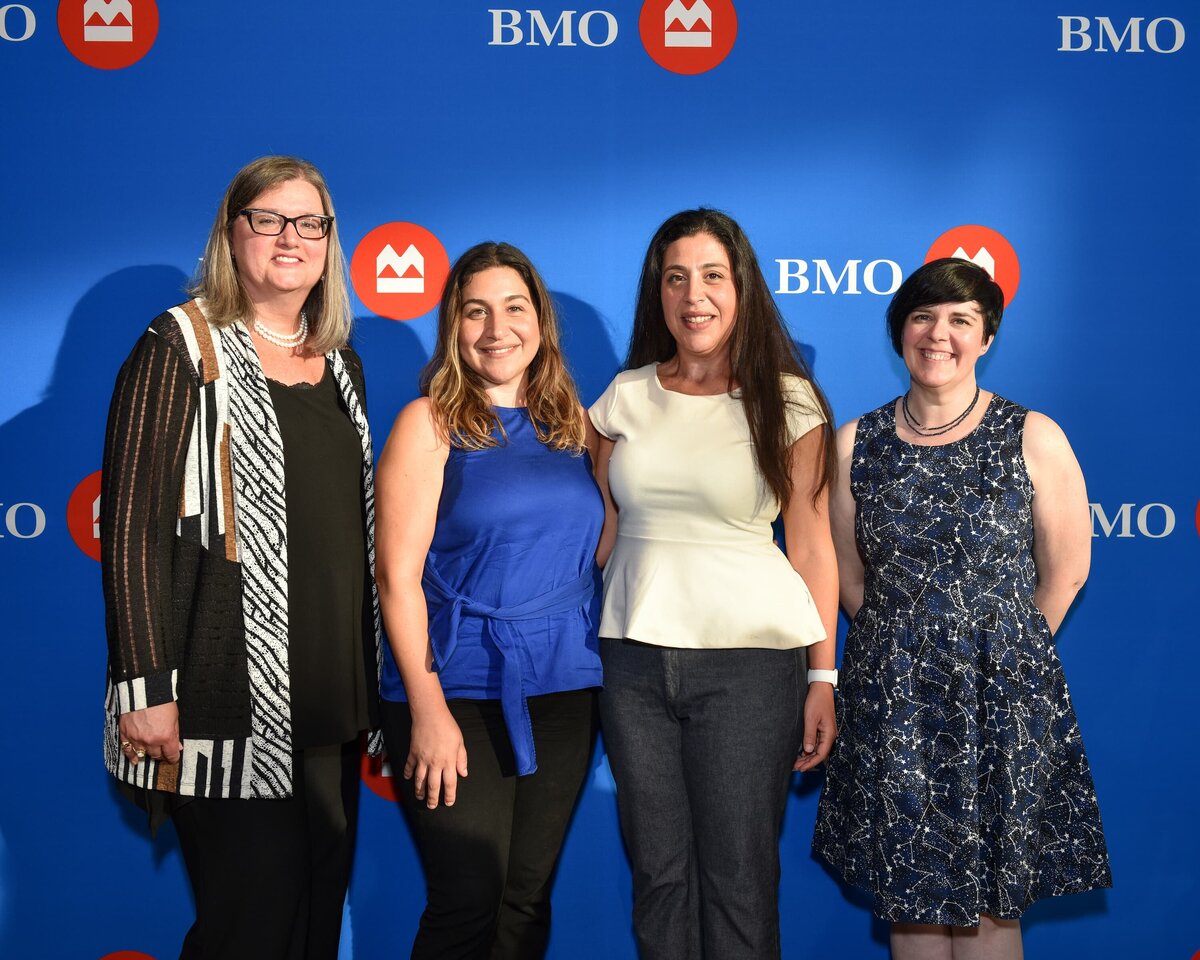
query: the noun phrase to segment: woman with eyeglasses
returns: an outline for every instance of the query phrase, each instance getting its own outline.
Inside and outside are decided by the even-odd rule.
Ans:
[[[121,369],[111,403],[104,454],[100,537],[109,641],[105,763],[124,791],[150,812],[152,825],[172,817],[195,897],[196,919],[183,944],[182,958],[336,958],[356,828],[360,734],[375,724],[378,626],[372,574],[373,500],[372,457],[361,362],[348,343],[351,319],[343,259],[327,185],[312,163],[270,155],[240,170],[224,193],[189,300],[156,317]]]

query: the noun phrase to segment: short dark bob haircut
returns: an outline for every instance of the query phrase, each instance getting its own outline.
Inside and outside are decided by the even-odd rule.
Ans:
[[[902,333],[906,319],[916,309],[944,303],[978,302],[983,316],[984,326],[983,344],[989,343],[998,331],[1004,309],[1004,293],[986,270],[969,260],[958,258],[942,258],[927,263],[911,274],[895,293],[885,315],[892,344],[897,356],[902,354]]]

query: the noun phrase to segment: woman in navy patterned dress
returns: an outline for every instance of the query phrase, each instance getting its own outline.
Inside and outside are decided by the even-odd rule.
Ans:
[[[1020,914],[1038,898],[1110,886],[1111,876],[1091,774],[1053,639],[1089,568],[1090,524],[1083,476],[1063,432],[1053,421],[979,388],[974,364],[991,346],[1003,312],[1003,294],[987,272],[967,260],[945,259],[926,264],[903,283],[887,311],[892,343],[911,374],[906,395],[846,425],[838,432],[839,479],[831,507],[844,608],[852,618],[841,678],[841,733],[829,762],[813,847],[849,883],[872,893],[875,914],[890,922],[894,958],[1021,957]]]

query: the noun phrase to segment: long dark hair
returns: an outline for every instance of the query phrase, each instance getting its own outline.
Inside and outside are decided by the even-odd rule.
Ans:
[[[829,404],[788,334],[780,312],[759,267],[755,252],[741,227],[727,214],[706,207],[677,213],[662,224],[652,238],[643,262],[632,333],[625,368],[632,369],[673,358],[677,346],[665,323],[662,302],[662,266],[667,247],[682,238],[705,233],[720,242],[729,257],[737,296],[737,317],[730,340],[730,387],[739,386],[760,474],[782,506],[788,502],[792,493],[787,423],[786,399],[781,386],[781,374],[791,374],[809,382],[825,422],[822,428],[822,463],[813,497],[814,502],[836,474],[836,457],[833,441],[833,419]]]

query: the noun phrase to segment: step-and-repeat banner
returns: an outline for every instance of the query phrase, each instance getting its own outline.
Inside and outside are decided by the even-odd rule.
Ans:
[[[540,266],[563,312],[568,353],[586,402],[598,396],[624,355],[640,261],[652,231],[670,213],[704,203],[730,212],[746,227],[791,330],[806,352],[841,422],[898,395],[906,378],[884,335],[883,309],[902,277],[933,255],[965,255],[989,266],[1013,294],[995,347],[980,364],[982,384],[1057,419],[1071,440],[1088,478],[1094,548],[1092,576],[1058,638],[1094,772],[1112,855],[1115,889],[1036,904],[1025,917],[1028,956],[1189,958],[1200,946],[1194,685],[1200,673],[1196,606],[1198,531],[1196,251],[1200,18],[1191,0],[907,4],[881,0],[607,0],[506,7],[503,0],[293,0],[289,3],[31,0],[0,4],[0,272],[0,580],[3,584],[0,715],[0,956],[84,960],[175,957],[192,906],[173,830],[150,839],[138,812],[118,797],[101,763],[104,632],[96,533],[102,433],[114,374],[152,317],[182,299],[223,189],[238,167],[263,153],[301,154],[327,174],[353,270],[357,346],[364,359],[378,450],[432,350],[435,305],[447,261],[483,238],[515,242]],[[566,845],[555,894],[552,958],[631,957],[630,875],[618,832],[612,780],[600,746]],[[341,957],[368,960],[405,955],[423,902],[421,872],[386,770],[364,767],[362,822]],[[820,775],[797,776],[784,825],[781,903],[784,956],[885,957],[886,931],[809,853]]]

